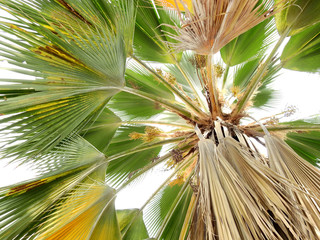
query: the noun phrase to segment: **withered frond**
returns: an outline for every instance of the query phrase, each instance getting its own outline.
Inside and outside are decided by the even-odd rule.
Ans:
[[[177,48],[181,49],[194,50],[199,54],[203,54],[205,55],[218,52],[222,47],[238,36],[274,14],[275,10],[271,0],[264,0],[259,4],[259,0],[249,0],[245,1],[241,0],[197,0],[199,1],[193,1],[192,13],[189,9],[186,9],[185,17],[182,23],[182,27],[176,30],[180,33],[176,36],[172,35],[172,38],[176,39],[179,42]]]
[[[271,169],[276,172],[287,178],[298,186],[303,191],[309,194],[303,194],[292,191],[292,189],[285,187],[286,194],[291,196],[295,201],[300,203],[303,207],[303,218],[298,218],[295,224],[306,225],[311,225],[311,228],[316,228],[320,229],[320,208],[319,210],[320,202],[320,173],[319,169],[315,167],[305,160],[303,159],[296,153],[282,140],[276,136],[266,135],[265,140],[269,156]]]
[[[308,190],[313,191],[315,187],[302,187],[309,181],[315,182],[320,180],[319,176],[302,181],[303,185],[299,184],[281,173],[270,168],[264,161],[260,161],[261,156],[255,154],[247,147],[230,137],[226,137],[220,141],[218,146],[210,139],[203,139],[199,141],[199,170],[198,175],[200,184],[197,208],[189,236],[193,236],[197,233],[206,233],[205,239],[250,239],[318,239],[316,222],[319,218],[318,201],[311,197]],[[308,201],[305,199],[313,199]]]

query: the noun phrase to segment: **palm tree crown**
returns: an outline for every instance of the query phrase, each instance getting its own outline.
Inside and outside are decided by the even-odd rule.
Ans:
[[[251,110],[271,106],[274,93],[270,84],[277,78],[281,79],[281,68],[316,73],[320,67],[320,2],[315,0],[78,0],[0,0],[0,7],[10,14],[1,18],[0,54],[13,67],[9,70],[29,77],[18,79],[1,79],[0,133],[6,142],[1,151],[2,156],[37,171],[37,175],[31,180],[0,188],[0,239],[84,239],[136,240],[149,239],[181,240],[246,239],[320,239],[320,172],[317,166],[320,155],[320,124],[313,118],[284,122],[278,119],[295,111],[291,108],[277,115],[256,119]],[[115,209],[116,195],[130,185],[136,183],[160,164],[172,171],[140,209]],[[261,153],[261,149],[267,149],[267,156]]]

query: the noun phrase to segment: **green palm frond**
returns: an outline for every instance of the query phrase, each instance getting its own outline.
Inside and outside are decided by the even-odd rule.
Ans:
[[[229,43],[220,50],[221,56],[225,63],[229,66],[233,66],[244,62],[254,58],[259,58],[259,55],[264,54],[267,49],[267,47],[271,44],[275,37],[275,30],[274,24],[272,19],[268,19],[247,31],[236,38]]]
[[[177,32],[167,25],[174,25],[179,24],[178,17],[175,12],[167,11],[161,7],[153,5],[151,1],[138,0],[134,0],[137,4],[137,16],[134,40],[134,46],[136,55],[143,60],[152,61],[163,63],[174,63],[176,59],[179,59],[179,54],[174,52],[168,44],[168,42],[175,42],[164,33],[168,32],[174,34]]]
[[[176,185],[170,186],[165,186],[146,207],[145,214],[146,224],[151,235],[155,235],[157,240],[157,238],[164,238],[172,239],[176,238],[178,239],[183,225],[185,216],[188,209],[190,199],[191,195],[191,191],[190,187],[186,187],[184,183]]]
[[[277,28],[280,34],[284,32],[287,27],[291,27],[291,36],[303,30],[307,27],[312,25],[320,21],[318,13],[319,9],[320,10],[318,2],[315,0],[292,0],[286,1],[276,0],[275,2],[280,5],[284,7],[283,11],[276,14],[276,22]]]
[[[97,118],[92,118],[85,128],[84,127],[80,134],[82,136],[95,147],[100,151],[104,153],[107,149],[114,135],[118,128],[121,124],[121,119],[111,111],[107,108],[104,108],[103,110]]]
[[[313,73],[319,72],[319,67],[317,63],[319,60],[320,36],[319,37],[320,29],[320,22],[307,28],[302,32],[295,35],[291,37],[289,41],[286,45],[282,53],[281,58],[282,63],[285,68],[293,70],[300,71],[315,72]]]
[[[5,128],[9,130],[15,129],[20,135],[13,139],[13,141],[20,140],[24,142],[18,147],[11,147],[11,152],[16,152],[20,154],[36,154],[49,150],[66,137],[80,131],[90,120],[97,118],[105,105],[113,95],[120,90],[107,88],[110,87],[122,87],[124,83],[124,75],[126,63],[126,50],[123,33],[124,29],[115,29],[102,17],[95,21],[95,27],[91,22],[99,9],[87,4],[77,6],[87,13],[84,18],[70,5],[64,2],[51,2],[47,5],[42,2],[36,2],[38,5],[32,6],[22,1],[15,5],[6,3],[14,15],[19,16],[25,11],[30,12],[25,19],[15,20],[20,26],[8,22],[2,25],[2,29],[19,39],[11,39],[11,43],[3,42],[1,43],[8,48],[1,48],[3,55],[10,63],[26,70],[16,70],[32,76],[34,80],[27,81],[23,80],[14,80],[2,79],[14,84],[3,86],[4,97],[9,89],[8,100],[4,102],[0,108],[2,114],[18,114],[13,117],[9,116],[5,121],[13,123]],[[11,99],[12,93],[17,95],[25,89],[30,89],[30,94],[23,94]],[[43,134],[41,144],[33,144]],[[26,19],[34,19],[35,23],[26,23]],[[129,7],[119,3],[119,7],[127,9]],[[132,5],[129,10],[135,12]],[[131,22],[134,18],[134,13],[132,13]],[[61,12],[57,16],[53,12]]]
[[[191,140],[186,142],[184,140],[185,136],[190,135],[190,131],[182,132],[180,136],[172,137],[166,136],[159,128],[148,126],[122,126],[117,132],[115,136],[111,142],[106,154],[110,156],[109,165],[106,175],[106,179],[110,185],[115,187],[125,183],[130,177],[144,169],[164,161],[171,156],[170,152],[167,157],[163,158],[159,156],[162,147],[167,146],[169,150],[174,150],[176,148],[181,149],[185,152],[189,151],[193,146]],[[177,144],[178,146],[173,145],[171,144]]]
[[[142,212],[139,211],[139,209],[125,209],[123,210],[117,210],[117,215],[121,233],[122,231],[123,238],[121,238],[125,240],[136,239],[145,239],[149,237],[146,227],[143,220],[143,216]]]
[[[145,150],[140,151],[136,153],[130,153],[130,151],[128,155],[118,158],[110,162],[109,165],[106,178],[111,186],[118,186],[126,180],[132,174],[141,169],[145,166],[151,163],[157,158],[159,153],[161,149],[161,146],[152,146],[152,143],[150,149],[146,148]],[[144,139],[138,139],[134,140],[133,134],[140,135],[145,134],[145,127],[131,126],[124,126],[120,128],[111,142],[109,148],[106,152],[107,155],[113,155],[125,150],[134,150],[144,145]]]
[[[280,67],[275,61],[270,64],[264,76],[261,80],[261,85],[256,91],[252,99],[252,106],[257,108],[262,107],[267,107],[270,102],[274,97],[274,93],[275,91],[268,87],[279,74]],[[259,59],[255,59],[243,64],[237,66],[234,71],[233,88],[233,95],[238,99],[244,91],[247,85],[249,84],[250,80],[259,69],[261,63]]]
[[[124,120],[141,119],[148,119],[153,116],[162,112],[166,109],[162,105],[135,95],[133,95],[127,92],[121,92],[116,94],[108,104],[108,106],[116,112]],[[126,85],[131,88],[151,94],[165,99],[174,101],[174,96],[171,91],[162,84],[158,82],[156,78],[140,66],[133,63],[132,66],[129,66],[126,72]]]

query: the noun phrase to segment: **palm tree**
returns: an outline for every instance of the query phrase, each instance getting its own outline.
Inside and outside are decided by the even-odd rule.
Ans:
[[[320,172],[317,166],[320,155],[320,126],[314,118],[286,122],[278,121],[281,117],[292,113],[294,109],[256,120],[253,109],[269,106],[274,93],[269,84],[276,78],[281,79],[281,68],[307,72],[318,72],[320,65],[320,2],[315,0],[176,0],[0,0],[1,8],[10,13],[10,17],[1,17],[1,55],[13,66],[11,70],[28,77],[20,79],[2,79],[0,111],[1,136],[6,142],[0,153],[10,161],[36,170],[37,174],[33,179],[0,189],[0,240],[23,239],[111,239],[139,240],[144,239],[198,239],[320,239]],[[140,209],[116,210],[115,203],[116,195],[129,185],[139,182],[146,174],[159,165],[167,166],[171,173]],[[267,157],[261,152],[267,150]]]

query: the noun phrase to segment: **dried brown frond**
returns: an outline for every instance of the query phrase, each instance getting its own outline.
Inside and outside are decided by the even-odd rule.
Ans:
[[[216,146],[212,140],[209,139],[199,140],[198,147],[199,145],[199,176],[200,180],[199,199],[200,214],[203,219],[206,229],[206,239],[212,240],[217,238],[214,236],[219,236],[219,239],[240,239],[240,234],[236,225],[236,223],[233,217],[232,210],[228,203],[228,199],[221,182],[219,174],[220,172],[217,155]]]
[[[238,36],[274,14],[274,8],[271,0],[263,0],[261,4],[258,4],[260,0],[198,0],[193,2],[193,10],[186,9],[185,17],[182,21],[182,27],[177,29],[178,36],[171,36],[179,42],[176,48],[183,49],[193,50],[200,54],[207,55],[211,53],[215,53],[232,40]]]
[[[319,192],[320,186],[320,177],[319,171],[313,167],[311,169],[306,167],[305,160],[301,159],[304,163],[298,161],[290,164],[304,166],[304,171],[310,171],[308,177],[299,181],[294,181],[286,175],[269,167],[266,161],[261,161],[262,156],[230,137],[219,140],[218,147],[211,139],[203,139],[199,141],[199,170],[198,174],[199,182],[199,197],[189,236],[193,237],[199,235],[199,239],[209,240],[216,239],[232,240],[237,239],[246,239],[250,240],[259,239],[318,239],[319,211],[317,198],[312,196],[313,191]],[[281,144],[281,152],[285,152],[292,157],[297,154],[288,150],[286,145]],[[312,199],[311,202],[305,199]]]
[[[221,158],[225,157],[237,173],[243,186],[247,186],[247,189],[252,197],[244,201],[238,202],[236,204],[251,206],[247,213],[251,217],[245,221],[249,222],[252,217],[250,232],[258,235],[254,238],[246,237],[243,239],[265,239],[259,235],[260,230],[264,233],[266,239],[308,239],[304,226],[296,226],[296,218],[303,216],[302,206],[291,197],[283,193],[283,185],[294,191],[298,191],[295,185],[289,180],[277,173],[271,170],[267,165],[258,160],[262,156],[252,154],[245,146],[230,138],[226,138],[224,142],[219,149],[221,154]],[[241,196],[246,192],[241,191],[236,195]],[[257,204],[249,205],[252,199]]]
[[[284,193],[291,197],[302,206],[303,213],[302,217],[296,219],[296,224],[303,227],[309,239],[317,239],[320,237],[315,233],[320,230],[320,188],[320,170],[312,165],[310,163],[303,159],[296,153],[281,139],[275,136],[267,135],[265,139],[266,144],[270,161],[270,166],[272,170],[280,174],[296,184],[301,190],[301,192],[294,191],[284,185]],[[304,194],[305,191],[309,194]]]

